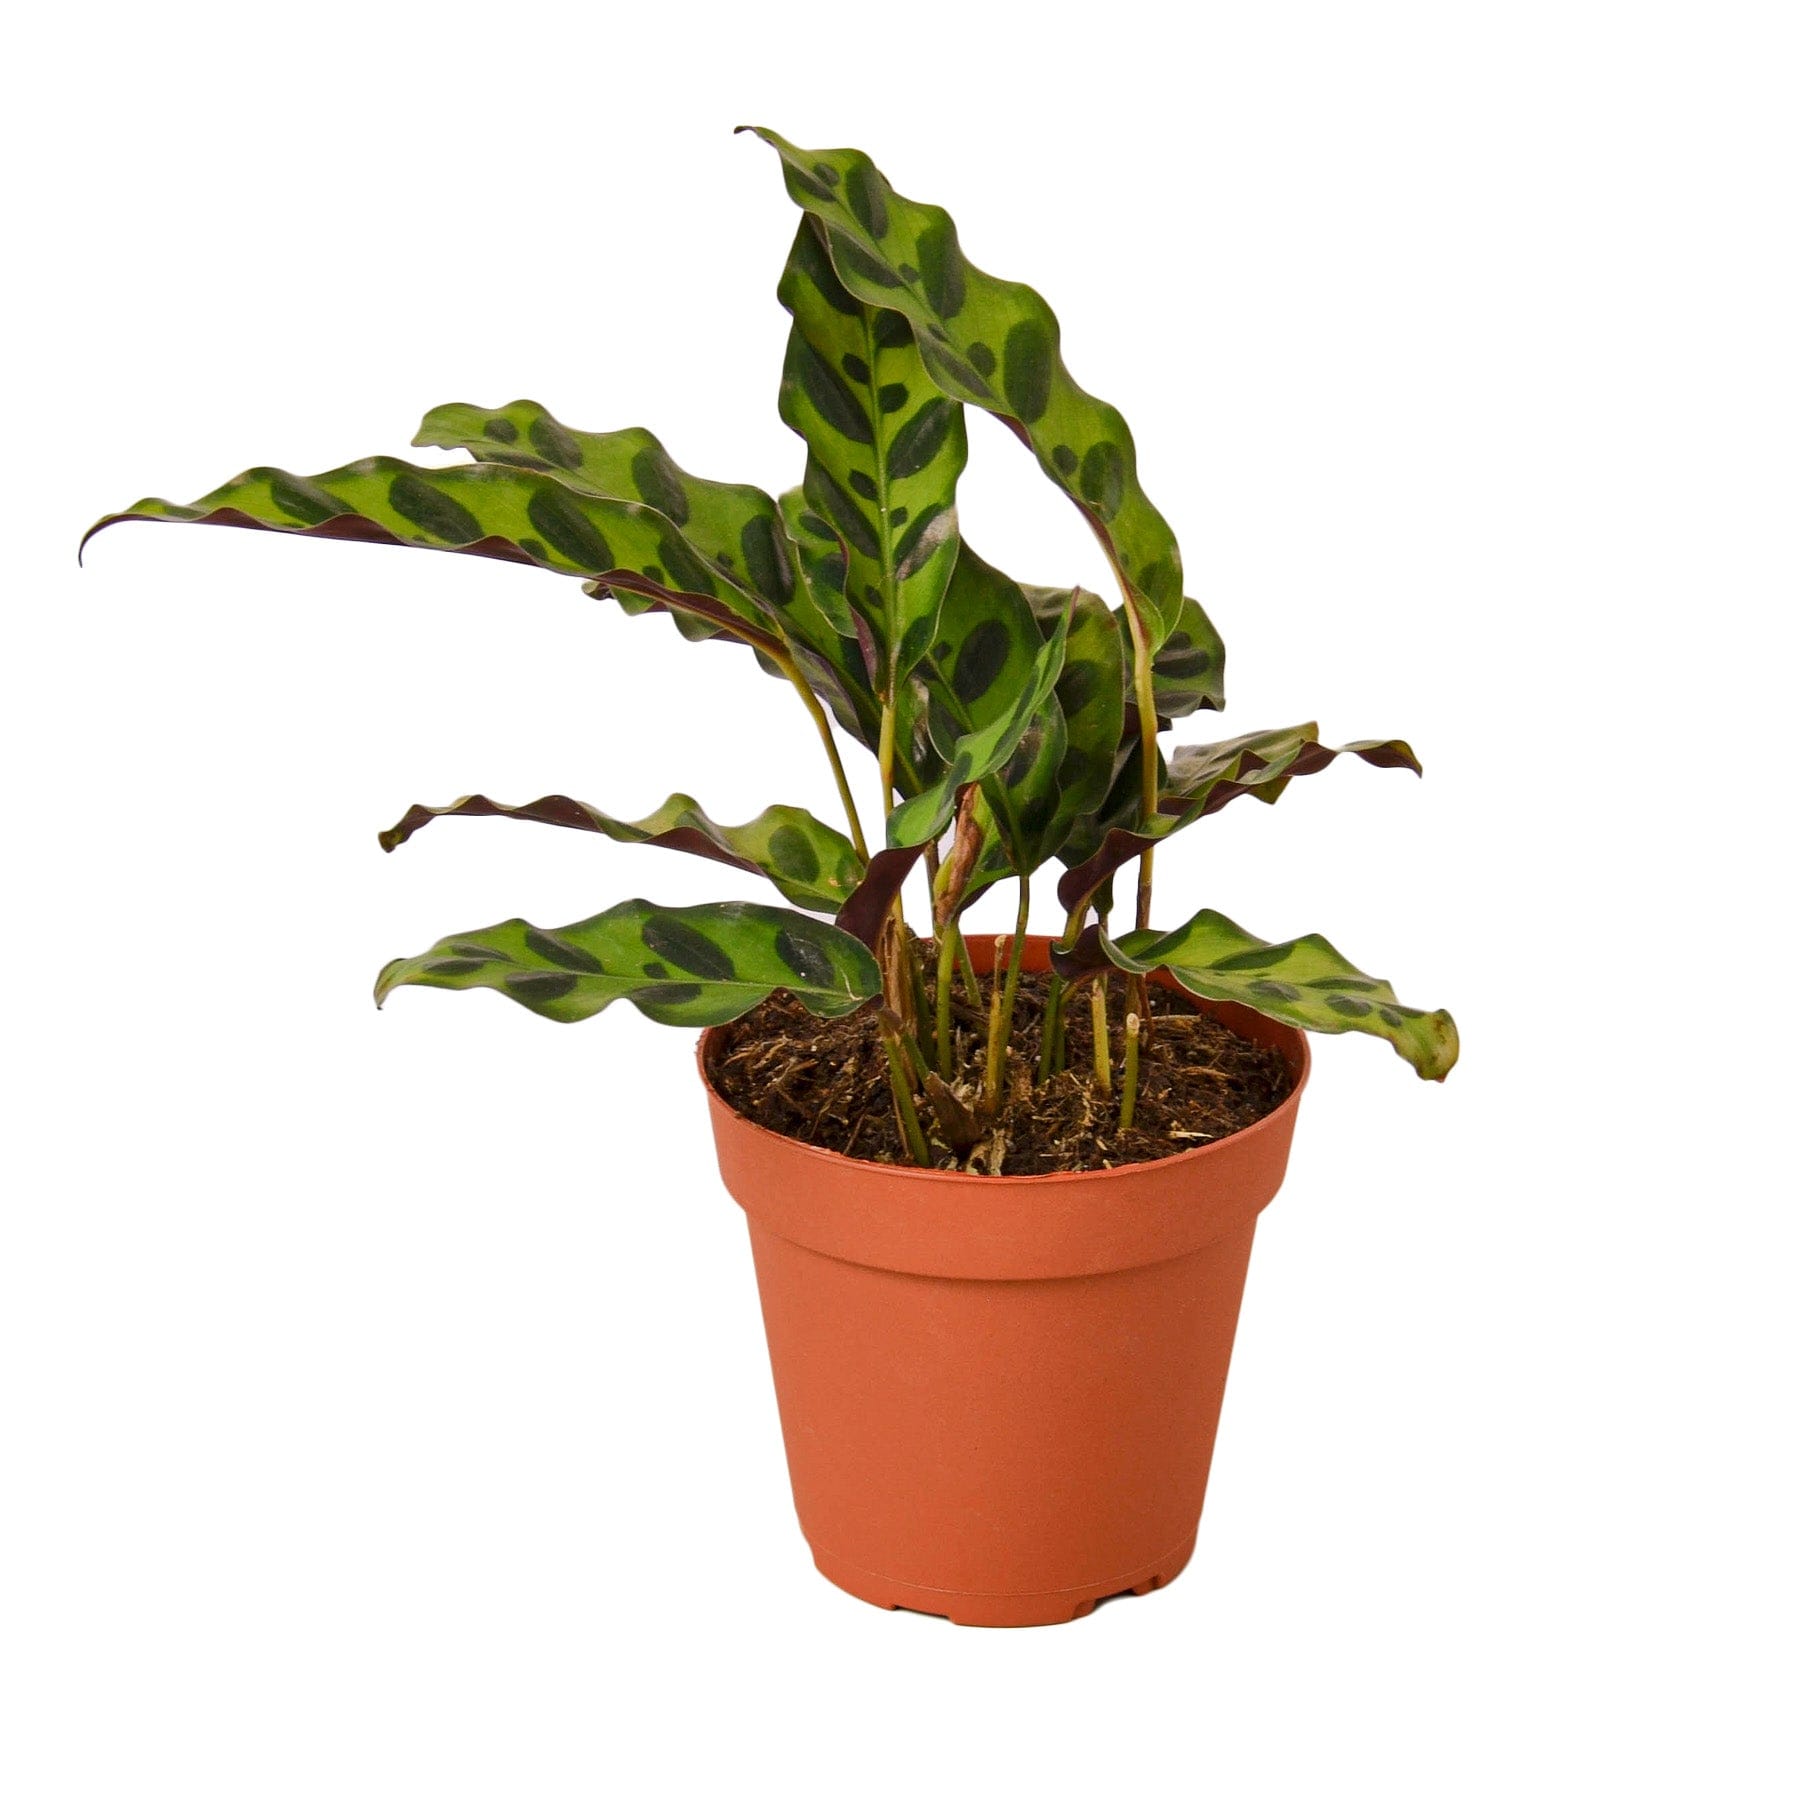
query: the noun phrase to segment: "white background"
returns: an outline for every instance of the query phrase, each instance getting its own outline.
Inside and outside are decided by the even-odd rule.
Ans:
[[[1165,1792],[1241,1797],[1794,1793],[1794,1185],[1788,1115],[1799,283],[1792,13],[1723,4],[1034,9],[213,6],[42,9],[9,29],[5,736],[7,1179],[0,1272],[0,1786],[11,1796],[315,1797]],[[618,1011],[564,1031],[490,998],[406,992],[378,1016],[368,986],[386,958],[515,913],[558,924],[635,893],[682,901],[754,890],[713,866],[501,822],[442,825],[390,860],[374,839],[411,801],[567,790],[629,817],[681,787],[723,818],[832,797],[799,709],[742,659],[508,565],[241,534],[130,527],[73,554],[87,521],[146,492],[188,500],[253,461],[310,471],[404,445],[429,404],[539,397],[577,426],[651,425],[690,469],[782,487],[803,456],[773,410],[785,318],[772,293],[794,220],[771,153],[731,125],[870,149],[903,192],[950,204],[974,260],[1050,295],[1076,376],[1129,414],[1146,478],[1231,649],[1231,712],[1185,737],[1319,718],[1328,737],[1408,735],[1427,780],[1342,764],[1272,809],[1236,807],[1158,861],[1164,919],[1212,903],[1267,937],[1318,928],[1417,1003],[1455,1009],[1466,1052],[1441,1090],[1368,1040],[1322,1041],[1285,1191],[1261,1231],[1197,1558],[1174,1588],[1055,1631],[989,1634],[862,1606],[815,1576],[793,1523],[742,1221],[717,1184],[687,1037]],[[976,418],[962,516],[972,542],[1028,580],[1105,582],[1081,523],[992,422]]]

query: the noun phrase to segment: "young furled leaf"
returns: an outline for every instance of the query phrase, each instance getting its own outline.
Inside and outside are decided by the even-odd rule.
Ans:
[[[694,1027],[719,1024],[738,1017],[779,989],[790,993],[813,1013],[829,1017],[846,1016],[880,992],[880,972],[865,945],[829,923],[779,908],[734,902],[667,908],[633,898],[587,920],[549,932],[520,919],[444,938],[422,955],[388,963],[374,989],[378,1006],[395,987],[491,988],[542,1016],[565,1023],[582,1020],[625,998],[657,1022]]]
[[[395,825],[379,835],[383,850],[393,851],[435,817],[505,817],[597,833],[619,842],[648,844],[683,851],[767,877],[791,904],[813,911],[835,914],[867,871],[849,839],[802,808],[774,805],[741,826],[722,825],[710,818],[688,794],[674,794],[642,820],[622,821],[564,795],[549,795],[522,805],[505,805],[476,793],[442,807],[413,806]]]
[[[1362,1032],[1387,1039],[1424,1079],[1443,1080],[1458,1058],[1456,1025],[1447,1011],[1424,1012],[1401,1004],[1388,982],[1367,976],[1347,961],[1324,937],[1314,934],[1279,944],[1259,939],[1214,911],[1204,910],[1173,931],[1139,930],[1111,942],[1097,926],[1089,926],[1071,952],[1052,952],[1060,974],[1077,981],[1115,967],[1140,975],[1165,969],[1187,990],[1203,998],[1240,1003],[1262,1014],[1316,1033]]]
[[[808,445],[804,492],[810,512],[840,543],[845,561],[842,591],[855,636],[866,637],[875,684],[888,699],[932,642],[937,616],[957,555],[955,488],[968,454],[962,409],[929,380],[905,319],[853,297],[839,280],[824,246],[822,229],[810,218],[802,218],[777,294],[793,319],[779,395],[781,416]]]
[[[994,413],[1030,446],[1047,476],[1074,501],[1104,546],[1153,649],[1174,631],[1183,608],[1181,558],[1175,535],[1139,485],[1133,441],[1122,414],[1078,387],[1061,359],[1059,325],[1047,303],[1030,287],[990,276],[965,259],[948,213],[898,195],[867,156],[855,149],[804,150],[764,127],[746,127],[777,150],[790,197],[821,224],[833,266],[848,292],[866,304],[900,314],[910,323],[925,368],[944,394]],[[1222,704],[1222,662],[1214,672],[1213,705]]]

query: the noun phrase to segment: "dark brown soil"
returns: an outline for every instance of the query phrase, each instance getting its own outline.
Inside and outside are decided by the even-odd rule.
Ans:
[[[996,1119],[985,1122],[971,1151],[959,1156],[924,1098],[918,1108],[937,1167],[993,1174],[1026,1175],[1103,1168],[1166,1157],[1241,1130],[1276,1108],[1292,1089],[1292,1077],[1280,1052],[1248,1040],[1174,993],[1151,988],[1154,1025],[1141,1052],[1136,1113],[1130,1130],[1117,1129],[1123,1044],[1121,988],[1113,986],[1109,1011],[1113,1058],[1113,1091],[1102,1092],[1093,1077],[1093,1035],[1087,989],[1066,998],[1067,1069],[1034,1087],[1048,977],[1026,974],[1019,985],[1006,1092]],[[896,1118],[880,1030],[872,1010],[838,1020],[820,1020],[779,994],[718,1032],[710,1067],[714,1084],[736,1111],[770,1130],[871,1162],[910,1162]],[[955,1007],[958,1079],[951,1086],[959,1100],[975,1104],[985,1043],[986,1016],[965,1002],[959,986]]]

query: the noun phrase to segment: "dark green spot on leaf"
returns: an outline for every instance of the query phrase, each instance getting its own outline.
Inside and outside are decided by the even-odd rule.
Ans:
[[[389,502],[395,511],[433,536],[453,544],[466,544],[483,536],[482,528],[476,516],[450,495],[441,492],[420,475],[407,470],[395,476],[389,488]]]
[[[646,446],[633,457],[630,475],[643,501],[667,515],[676,525],[686,525],[689,517],[689,502],[678,472],[666,453],[656,446]]]
[[[580,447],[574,436],[546,413],[534,419],[527,430],[530,442],[547,461],[569,470],[578,469],[583,459]]]
[[[735,967],[728,953],[685,921],[667,916],[656,916],[647,920],[642,929],[643,943],[656,955],[685,972],[706,980],[728,981],[736,978]]]
[[[533,955],[560,968],[592,974],[605,974],[605,966],[586,951],[553,935],[531,927],[525,933],[525,946]]]
[[[531,495],[526,507],[528,518],[546,543],[566,561],[595,576],[615,567],[610,548],[600,530],[585,513],[576,499],[559,484],[547,482]]]
[[[795,882],[806,883],[816,880],[820,872],[820,864],[816,849],[796,826],[783,824],[771,834],[768,849],[769,860],[776,872]]]

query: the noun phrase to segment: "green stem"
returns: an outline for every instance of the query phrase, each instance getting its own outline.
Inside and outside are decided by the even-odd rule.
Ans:
[[[1124,1075],[1119,1124],[1121,1133],[1130,1128],[1134,1117],[1138,1080],[1140,1024],[1138,1013],[1130,1012],[1125,1021]]]
[[[932,1034],[933,1020],[928,1006],[920,962],[916,954],[910,954],[909,958],[915,1017],[917,1021],[919,1041],[926,1064],[935,1057]],[[923,1081],[924,1067],[920,1067],[919,1078]]]
[[[1012,936],[1005,978],[1001,1027],[1002,1049],[1010,1043],[1016,996],[1022,968],[1029,911],[1030,890],[1028,877],[1022,875],[1019,879],[1019,895],[1014,932]]]
[[[878,748],[879,774],[884,818],[893,808],[893,777],[896,743],[896,707],[891,701],[883,703]]]
[[[1140,737],[1141,822],[1146,832],[1157,819],[1160,796],[1157,753],[1158,724],[1155,703],[1152,655],[1135,602],[1128,591],[1125,611],[1132,642],[1134,682]],[[1137,923],[1139,930],[1149,926],[1153,869],[1153,849],[1147,845],[1140,858],[1137,897]]]
[[[828,757],[855,849],[866,863],[869,855],[860,820],[829,720],[791,655],[784,652],[772,658],[793,686],[808,710]]]
[[[983,1090],[986,1109],[991,1118],[998,1110],[1000,1091],[1000,1077],[1005,1055],[1005,1040],[1002,1028],[1004,979],[999,960],[1005,940],[996,938],[994,947],[995,957],[990,996],[988,1033],[983,1082]]]
[[[902,1047],[900,1034],[884,1022],[883,1035],[888,1062],[890,1085],[902,1134],[915,1163],[922,1167],[931,1167],[931,1159],[920,1123],[907,1072],[907,1056]]]
[[[1090,994],[1090,1004],[1093,1034],[1093,1063],[1096,1084],[1102,1093],[1111,1093],[1111,1077],[1110,1046],[1107,1012],[1107,986],[1105,976],[1094,979]]]
[[[938,1074],[947,1082],[954,1078],[953,1058],[952,993],[958,951],[967,956],[960,931],[954,920],[949,920],[940,929],[936,981],[936,1053]]]
[[[1053,968],[1046,1005],[1036,1080],[1040,1085],[1061,1067],[1062,1014],[1066,984]],[[1065,950],[1073,948],[1084,924],[1088,907],[1084,904],[1068,913],[1065,927],[1056,947]]]
[[[958,928],[957,937],[958,968],[971,1004],[977,1007],[981,1005],[983,997],[981,986],[965,939]]]

